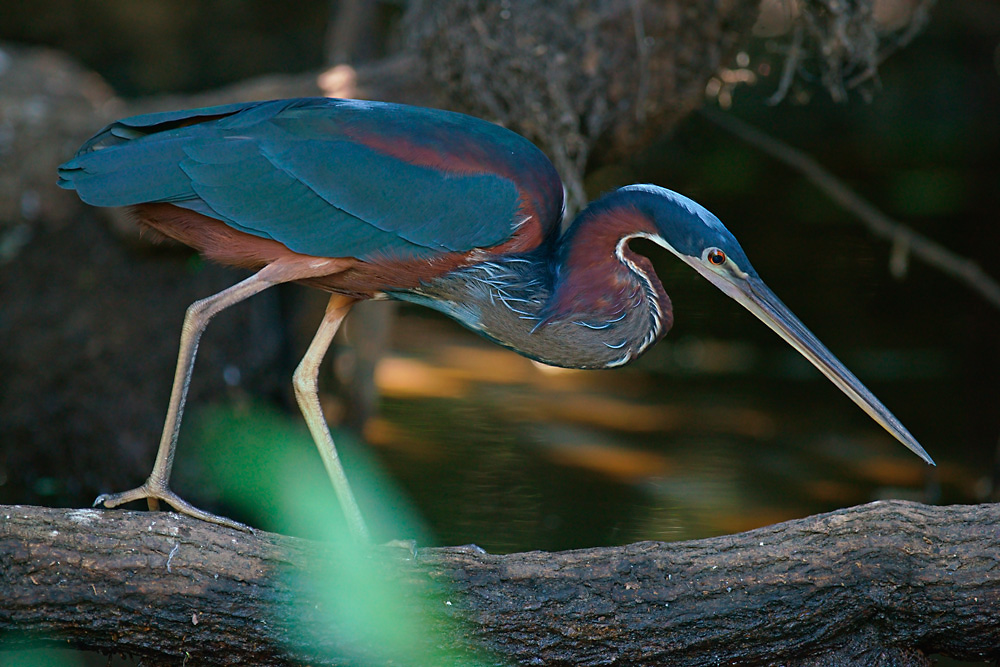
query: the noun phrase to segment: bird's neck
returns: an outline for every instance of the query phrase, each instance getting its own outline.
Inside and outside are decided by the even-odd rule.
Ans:
[[[582,214],[565,234],[532,252],[475,263],[426,282],[420,288],[391,296],[436,308],[489,339],[548,365],[576,368],[610,368],[630,362],[667,332],[672,322],[671,304],[648,259],[631,251],[627,240],[645,234],[644,227],[628,211],[619,216],[588,217]]]

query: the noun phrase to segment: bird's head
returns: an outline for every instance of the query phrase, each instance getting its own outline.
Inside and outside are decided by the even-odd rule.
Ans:
[[[738,241],[715,215],[696,202],[676,192],[654,185],[630,185],[617,190],[613,196],[621,199],[636,209],[656,229],[638,234],[667,249],[729,295],[736,299],[731,286],[744,284],[749,277],[758,278]]]
[[[678,193],[653,185],[632,185],[620,189],[606,198],[637,212],[646,224],[645,229],[629,237],[644,237],[667,249],[766,324],[814,365],[869,415],[908,448],[927,462],[933,464],[932,459],[899,421],[801,322],[762,281],[751,265],[739,243],[718,218],[698,203]]]

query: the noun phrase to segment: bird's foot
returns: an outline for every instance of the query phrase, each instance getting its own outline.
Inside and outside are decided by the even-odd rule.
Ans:
[[[414,539],[394,539],[379,545],[385,549],[401,549],[408,558],[412,560],[416,559],[418,555],[417,541]]]
[[[101,505],[107,508],[113,508],[137,500],[147,500],[151,510],[156,510],[160,501],[164,502],[178,512],[198,519],[244,532],[255,533],[254,529],[240,522],[204,511],[195,507],[181,498],[164,484],[148,480],[141,486],[124,492],[100,495],[94,502],[93,507]]]

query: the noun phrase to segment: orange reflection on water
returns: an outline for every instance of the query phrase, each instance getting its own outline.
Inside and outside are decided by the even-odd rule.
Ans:
[[[924,481],[927,470],[927,466],[918,460],[899,456],[885,456],[877,457],[873,456],[857,460],[853,467],[853,477],[860,478],[885,486],[920,488]]]
[[[414,436],[411,430],[404,429],[382,417],[376,417],[366,421],[363,430],[363,436],[367,444],[385,449],[404,453],[410,457],[427,461],[441,459],[443,454],[440,448],[430,441]]]
[[[867,499],[859,496],[862,492],[856,482],[839,481],[832,479],[811,479],[804,486],[804,490],[811,500],[825,504],[844,504],[846,499],[852,499],[857,498],[856,502],[862,502]]]
[[[632,482],[652,477],[666,476],[675,466],[667,457],[659,453],[626,448],[607,444],[570,442],[546,442],[546,457],[559,465],[590,470],[624,482]]]
[[[449,370],[414,359],[399,357],[387,357],[379,361],[375,371],[375,382],[382,395],[392,397],[425,397],[458,399],[467,394],[468,388],[467,382],[457,377]]]
[[[588,394],[577,394],[570,396],[534,397],[526,410],[531,417],[538,420],[557,420],[632,433],[666,432],[683,430],[697,432],[733,434],[752,438],[765,438],[773,436],[776,428],[773,418],[764,412],[748,408],[734,408],[722,406],[692,406],[675,403],[655,405],[637,403],[608,396]]]
[[[507,350],[494,346],[488,348],[457,345],[448,345],[436,350],[435,358],[439,363],[450,368],[455,377],[472,381],[496,384],[528,383],[538,379],[539,373],[536,367],[527,359]]]
[[[534,418],[541,420],[557,420],[628,432],[646,432],[674,430],[682,423],[683,418],[678,409],[673,407],[637,404],[611,397],[579,394],[571,396],[561,396],[551,399],[544,397],[534,397],[529,410]]]
[[[728,512],[715,514],[707,520],[713,531],[719,534],[730,534],[742,532],[799,518],[805,515],[792,506],[788,508],[764,506],[748,511],[741,511],[737,508],[733,508]]]

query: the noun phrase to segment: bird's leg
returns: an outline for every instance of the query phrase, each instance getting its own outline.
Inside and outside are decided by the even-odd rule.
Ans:
[[[322,412],[318,394],[318,374],[320,365],[336,333],[355,300],[345,296],[334,294],[329,301],[324,317],[311,343],[293,376],[293,385],[298,404],[318,449],[352,532],[360,542],[369,541],[369,534],[342,466],[329,429]]]
[[[178,359],[166,418],[153,469],[145,483],[139,487],[125,492],[100,495],[93,504],[112,508],[134,500],[147,499],[150,509],[158,509],[158,501],[162,500],[181,513],[210,522],[243,530],[249,530],[246,526],[238,522],[206,512],[194,507],[176,495],[168,486],[184,407],[200,337],[211,318],[221,311],[283,280],[275,279],[273,268],[269,266],[243,281],[223,291],[194,303],[188,308],[183,324]]]

